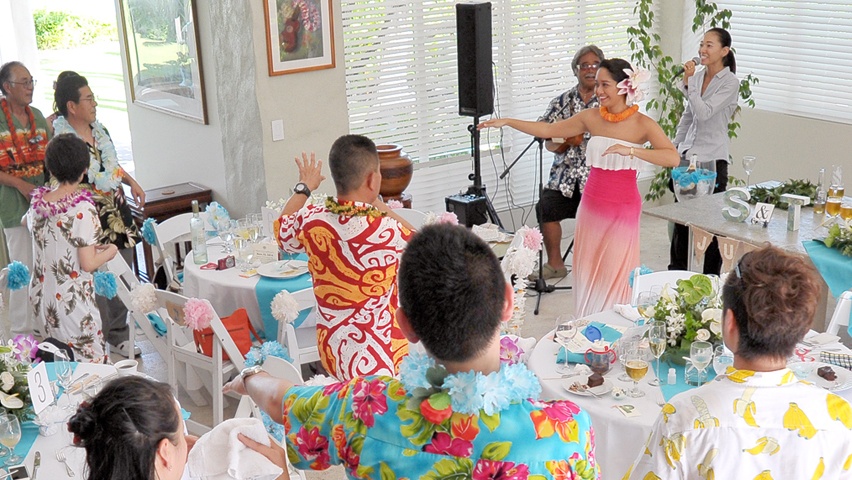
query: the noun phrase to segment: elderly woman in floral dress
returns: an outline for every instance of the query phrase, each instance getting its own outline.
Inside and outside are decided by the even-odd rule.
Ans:
[[[107,360],[101,325],[101,319],[95,300],[92,272],[114,257],[117,252],[116,245],[99,245],[100,227],[96,209],[89,190],[79,187],[88,165],[88,153],[85,143],[71,134],[60,134],[47,145],[46,166],[58,185],[54,187],[42,187],[33,191],[31,205],[26,216],[26,223],[33,236],[34,269],[30,290],[30,299],[37,316],[44,322],[46,335],[66,343],[74,350],[77,361],[102,363]]]
[[[72,133],[85,141],[88,146],[90,159],[88,174],[84,182],[91,190],[101,224],[101,242],[116,244],[127,263],[131,264],[135,246],[139,239],[139,233],[126,200],[121,184],[126,182],[131,188],[131,192],[138,206],[144,206],[145,194],[139,184],[119,166],[116,150],[107,130],[96,118],[97,103],[86,78],[74,72],[66,71],[58,75],[54,95],[55,106],[60,116],[53,121],[55,134]],[[117,296],[112,300],[99,297],[97,301],[104,321],[104,334],[116,352],[128,357],[132,347],[129,343],[126,319],[127,310]]]

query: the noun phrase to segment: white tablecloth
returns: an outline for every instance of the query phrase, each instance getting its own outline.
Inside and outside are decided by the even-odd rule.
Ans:
[[[569,393],[564,387],[576,381],[584,383],[586,377],[564,378],[556,372],[556,357],[559,347],[552,339],[552,332],[538,342],[528,363],[531,370],[540,378],[542,387],[542,398],[546,400],[561,399],[570,399],[589,413],[595,433],[597,461],[601,468],[603,480],[619,480],[637,457],[649,435],[660,411],[659,401],[664,401],[660,387],[651,387],[647,383],[655,377],[656,362],[653,362],[646,377],[640,382],[640,389],[646,392],[645,396],[638,398],[625,397],[619,400],[608,394],[600,398]],[[628,326],[633,324],[613,311],[606,311],[587,317],[588,320],[613,325]],[[624,370],[618,361],[604,377],[615,386],[626,390],[632,388],[633,382],[623,382],[616,379]],[[617,405],[632,405],[640,415],[628,418],[617,409]],[[852,389],[836,393],[852,402]],[[665,381],[666,373],[664,363],[661,368],[661,375]]]

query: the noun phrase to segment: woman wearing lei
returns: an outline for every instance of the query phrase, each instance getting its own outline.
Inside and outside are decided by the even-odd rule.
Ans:
[[[59,115],[53,122],[55,134],[71,133],[79,137],[88,145],[90,160],[87,177],[83,182],[91,191],[101,224],[101,243],[110,243],[116,245],[127,263],[131,264],[135,246],[140,236],[122,188],[122,182],[128,184],[137,206],[144,206],[145,198],[144,190],[119,164],[115,147],[106,128],[96,118],[97,103],[86,78],[74,72],[64,71],[57,78],[54,95],[55,107]],[[117,298],[112,301],[99,299],[107,340],[126,356],[129,352],[128,337],[125,319],[127,310]]]
[[[540,138],[569,138],[588,131],[592,136],[588,143],[586,158],[591,169],[578,212],[575,233],[574,269],[577,316],[583,316],[608,309],[617,303],[625,303],[630,297],[629,272],[639,264],[639,220],[641,212],[641,200],[636,181],[637,171],[646,162],[665,167],[678,166],[679,157],[672,143],[654,120],[639,112],[634,103],[644,97],[639,84],[648,78],[648,72],[634,70],[624,59],[610,59],[602,62],[596,76],[595,92],[601,105],[599,110],[588,109],[568,119],[553,123],[536,122],[513,119],[493,119],[480,123],[479,128],[497,128],[507,126]],[[644,148],[644,143],[650,143],[651,149]]]

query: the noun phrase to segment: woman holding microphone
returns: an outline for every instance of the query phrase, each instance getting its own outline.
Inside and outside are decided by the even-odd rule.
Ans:
[[[727,185],[730,139],[728,135],[728,126],[736,109],[739,90],[739,81],[736,76],[736,62],[731,46],[731,35],[727,30],[716,27],[706,32],[699,46],[699,59],[703,69],[696,71],[698,65],[692,60],[685,62],[682,89],[689,99],[678,126],[674,142],[682,159],[681,165],[687,165],[692,155],[696,155],[699,162],[716,160],[717,180],[714,193],[725,191]],[[688,263],[688,228],[676,223],[671,241],[669,270],[686,270]],[[719,274],[722,261],[715,238],[705,254],[704,273]]]

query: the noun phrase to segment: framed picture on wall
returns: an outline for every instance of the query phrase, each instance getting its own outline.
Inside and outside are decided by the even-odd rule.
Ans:
[[[201,57],[198,41],[198,30],[195,0],[119,0],[132,102],[137,105],[207,125],[207,117]]]
[[[332,0],[264,0],[266,27],[268,66],[270,76],[331,68],[335,67],[335,59],[333,37]]]

